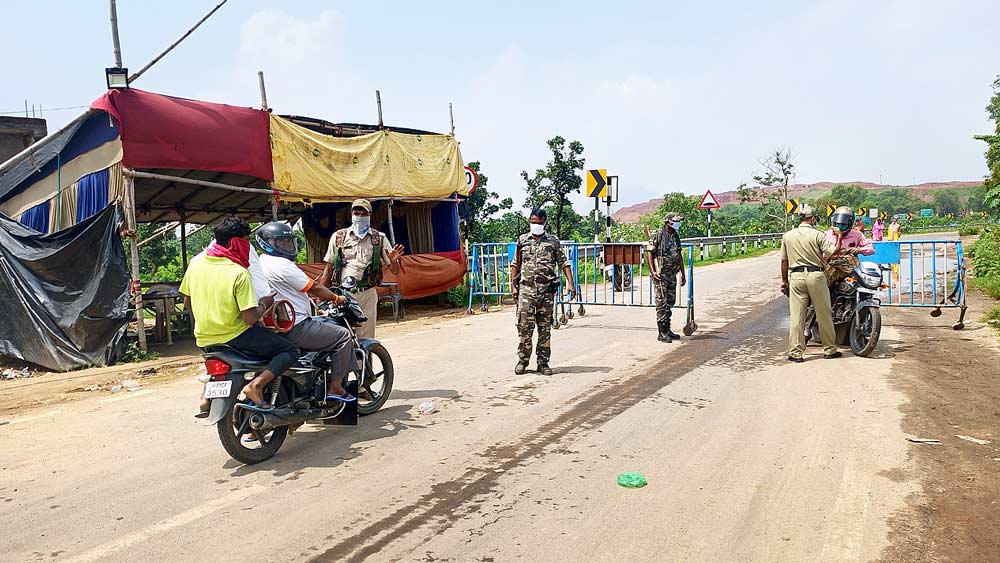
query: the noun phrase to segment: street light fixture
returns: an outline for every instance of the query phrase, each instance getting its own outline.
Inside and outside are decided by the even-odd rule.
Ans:
[[[116,89],[121,90],[128,89],[128,69],[114,67],[112,68],[106,68],[106,72],[107,86],[109,90]]]

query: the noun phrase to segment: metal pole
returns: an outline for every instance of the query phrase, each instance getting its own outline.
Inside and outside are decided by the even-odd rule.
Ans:
[[[125,178],[126,186],[126,196],[127,202],[126,217],[130,238],[132,286],[136,313],[137,337],[140,349],[144,351],[148,350],[146,339],[143,314],[142,290],[140,281],[139,265],[138,242],[135,203],[134,177],[127,174]]]
[[[135,81],[139,77],[147,70],[161,59],[178,45],[199,27],[203,23],[224,5],[227,0],[222,0],[219,4],[214,7],[211,11],[202,18],[191,28],[152,60],[134,74],[128,77],[127,81],[130,83]],[[122,66],[119,60],[118,67]],[[116,36],[117,39],[117,31]]]
[[[268,106],[267,102],[265,84],[263,71],[258,71],[259,86],[261,99],[261,110],[268,111]]]
[[[606,199],[606,242],[611,244],[611,233],[612,225],[610,209],[611,205],[611,199],[610,194]]]
[[[712,210],[710,209],[708,210],[707,221],[707,237],[710,238],[712,237],[712,229],[711,225],[712,221]]]
[[[115,62],[116,68],[121,68],[123,65],[120,44],[116,4],[116,0],[110,0],[110,14],[114,52]]]
[[[380,96],[380,91],[376,90],[377,111],[378,115],[378,127],[380,130],[383,129],[382,103]],[[390,207],[391,210],[391,204]]]
[[[599,198],[595,197],[594,199],[595,203],[594,216],[594,244],[599,243]]]

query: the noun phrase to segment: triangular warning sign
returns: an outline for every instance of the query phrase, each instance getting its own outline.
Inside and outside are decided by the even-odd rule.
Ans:
[[[701,201],[698,207],[701,209],[716,209],[721,208],[721,206],[712,192],[709,189],[705,194]]]

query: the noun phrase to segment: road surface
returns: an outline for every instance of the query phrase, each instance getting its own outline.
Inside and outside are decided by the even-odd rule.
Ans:
[[[911,480],[886,477],[908,463],[899,407],[907,400],[889,381],[897,355],[883,351],[869,359],[820,360],[821,348],[810,348],[805,365],[784,362],[788,302],[777,292],[777,254],[766,256],[696,269],[699,333],[669,346],[656,341],[653,309],[589,307],[588,315],[553,333],[553,376],[513,375],[516,343],[512,310],[446,320],[416,332],[385,338],[397,367],[396,386],[388,406],[355,428],[306,426],[287,441],[275,459],[249,468],[232,461],[220,446],[215,430],[192,419],[200,384],[191,376],[128,394],[105,394],[18,414],[0,429],[0,553],[10,561],[790,561],[868,561],[888,547],[889,519],[920,486]],[[643,472],[650,485],[633,491],[615,486],[616,475],[628,471]],[[905,339],[893,326],[884,326],[882,337],[889,342]],[[441,410],[425,417],[416,407],[433,400]]]

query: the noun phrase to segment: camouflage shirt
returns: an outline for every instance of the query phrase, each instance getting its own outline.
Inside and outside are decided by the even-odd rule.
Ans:
[[[678,272],[682,269],[683,261],[681,250],[681,243],[680,238],[676,231],[668,233],[665,227],[652,233],[647,247],[652,253],[653,257],[657,262],[662,271],[667,271]]]
[[[515,256],[515,263],[519,268],[519,275],[520,279],[519,292],[523,298],[542,297],[550,298],[557,290],[560,280],[560,271],[567,265],[567,261],[558,238],[546,233],[537,239],[529,234],[522,235],[517,242],[517,247],[520,251],[520,262]]]

